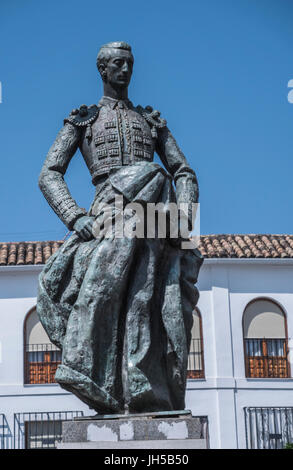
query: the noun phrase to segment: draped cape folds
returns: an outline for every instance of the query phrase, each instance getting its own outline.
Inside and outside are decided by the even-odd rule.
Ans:
[[[192,314],[198,298],[198,292],[195,286],[199,270],[203,260],[197,249],[183,249],[166,238],[135,238],[126,237],[94,238],[89,241],[82,241],[75,232],[57,252],[51,256],[40,275],[37,308],[38,315],[52,342],[62,350],[62,364],[58,366],[55,379],[63,388],[73,393],[99,413],[120,413],[127,405],[130,411],[136,412],[174,410],[184,409],[188,354],[191,338]],[[124,203],[138,202],[142,204],[162,202],[166,204],[176,199],[170,176],[159,164],[145,162],[112,170],[104,181],[97,185],[94,200],[88,215],[93,215],[93,208],[106,203],[113,206],[115,197],[122,196]]]

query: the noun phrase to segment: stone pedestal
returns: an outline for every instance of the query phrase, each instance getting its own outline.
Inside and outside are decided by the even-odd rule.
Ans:
[[[57,445],[57,449],[171,449],[204,449],[208,447],[207,436],[207,417],[192,417],[191,411],[177,411],[175,412],[165,412],[138,414],[98,416],[78,418],[73,421],[67,421],[63,422],[63,436],[62,443]]]

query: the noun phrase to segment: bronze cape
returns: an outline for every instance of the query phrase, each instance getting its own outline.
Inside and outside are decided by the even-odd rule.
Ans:
[[[52,342],[62,349],[62,363],[56,372],[56,381],[65,389],[72,392],[99,413],[114,413],[122,411],[127,404],[130,411],[184,410],[185,399],[186,373],[192,323],[192,313],[198,298],[198,292],[195,286],[202,259],[198,249],[184,249],[163,238],[108,238],[83,241],[74,233],[49,260],[40,276],[37,310],[42,323]],[[111,170],[106,179],[97,184],[94,204],[102,202],[112,204],[116,195],[123,196],[124,204],[131,202],[162,202],[167,203],[176,199],[170,175],[157,164],[150,162],[142,162]]]

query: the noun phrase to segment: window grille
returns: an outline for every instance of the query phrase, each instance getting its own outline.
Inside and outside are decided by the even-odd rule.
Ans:
[[[191,343],[190,350],[188,358],[187,378],[191,379],[204,378],[204,372],[203,349],[203,344],[201,338],[192,338]]]
[[[287,340],[284,338],[275,338],[273,339],[265,338],[244,339],[245,348],[246,377],[253,378],[285,378],[290,377],[288,358],[288,351]]]
[[[16,413],[14,416],[14,449],[21,449],[56,448],[56,444],[62,440],[62,422],[65,421],[74,419],[76,417],[83,417],[83,411],[61,411],[59,412],[40,412],[36,413],[32,412],[24,413]]]
[[[50,344],[28,344],[25,346],[24,359],[24,384],[44,384],[55,383],[55,375],[58,365],[61,364],[61,352],[54,344],[48,343]]]
[[[293,443],[293,407],[248,407],[244,409],[245,417],[246,433],[247,449],[282,449],[288,444]]]
[[[2,450],[7,449],[11,449],[12,447],[12,434],[9,425],[5,416],[5,415],[0,413],[0,449]]]

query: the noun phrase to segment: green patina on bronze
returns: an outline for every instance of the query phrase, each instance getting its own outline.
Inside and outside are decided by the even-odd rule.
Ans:
[[[112,43],[101,48],[97,61],[104,85],[104,96],[98,104],[73,110],[65,122],[48,154],[39,179],[40,188],[52,208],[73,234],[49,260],[40,276],[37,309],[40,319],[52,342],[62,349],[62,364],[57,368],[56,380],[63,388],[73,393],[97,412],[103,414],[130,412],[152,412],[184,409],[187,362],[192,324],[192,312],[198,300],[198,292],[195,285],[203,259],[197,249],[182,249],[179,241],[166,238],[94,238],[93,233],[94,219],[99,216],[93,209],[103,203],[114,206],[115,197],[122,197],[123,205],[138,201],[142,204],[178,202],[193,203],[198,201],[198,187],[196,177],[159,112],[149,107],[134,107],[128,98],[128,87],[132,73],[133,59],[130,46],[124,43]],[[68,164],[79,147],[89,169],[96,192],[92,207],[87,211],[80,208],[72,197],[64,180]],[[153,162],[154,150],[158,154],[166,169]]]

